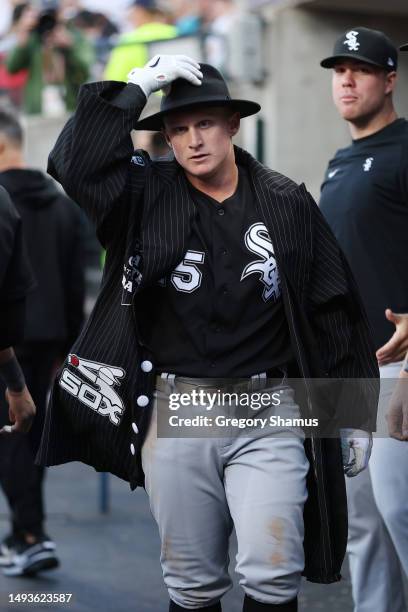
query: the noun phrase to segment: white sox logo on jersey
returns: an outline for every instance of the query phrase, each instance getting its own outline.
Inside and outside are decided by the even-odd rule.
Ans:
[[[68,357],[68,363],[87,379],[91,382],[93,386],[85,382],[78,376],[65,367],[58,384],[67,392],[78,399],[79,401],[103,416],[108,416],[110,421],[115,425],[119,425],[121,417],[124,411],[123,401],[113,388],[120,385],[120,379],[124,378],[126,373],[123,369],[105,364],[91,361],[80,358],[77,355],[71,354]]]
[[[272,298],[275,302],[281,295],[279,274],[271,240],[266,227],[263,223],[259,222],[252,225],[247,231],[245,235],[245,244],[250,251],[261,257],[261,258],[247,265],[244,269],[241,277],[241,281],[251,274],[255,273],[260,275],[260,279],[264,286],[262,297],[265,302]]]

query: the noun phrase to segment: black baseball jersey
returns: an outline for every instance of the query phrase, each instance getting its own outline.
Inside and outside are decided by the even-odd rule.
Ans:
[[[320,207],[347,257],[359,287],[372,329],[376,348],[387,342],[395,330],[394,326],[386,320],[384,312],[388,306],[396,312],[408,312],[408,285],[407,281],[408,261],[408,122],[404,119],[398,119],[378,132],[354,141],[349,147],[339,150],[329,164],[322,187]]]
[[[158,370],[191,376],[239,377],[254,374],[288,362],[292,356],[288,328],[281,297],[279,273],[270,236],[254,206],[254,196],[244,167],[239,167],[239,178],[236,192],[221,203],[190,185],[190,191],[197,213],[184,258],[170,275],[160,281],[151,294],[148,317],[153,321],[147,342],[153,352]]]

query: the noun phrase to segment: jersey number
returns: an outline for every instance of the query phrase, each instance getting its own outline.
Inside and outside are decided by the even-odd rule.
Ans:
[[[171,275],[171,281],[174,287],[179,291],[191,293],[200,287],[202,279],[202,273],[199,269],[196,264],[202,264],[204,261],[205,253],[190,250],[187,251],[183,260],[174,270]]]

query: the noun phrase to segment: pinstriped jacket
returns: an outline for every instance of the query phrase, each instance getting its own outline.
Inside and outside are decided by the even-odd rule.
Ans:
[[[99,238],[108,251],[100,294],[89,320],[73,347],[54,384],[37,461],[43,465],[54,465],[76,460],[92,465],[97,471],[109,471],[129,481],[132,489],[144,483],[139,452],[149,420],[155,372],[147,366],[155,360],[143,343],[144,289],[170,273],[184,257],[195,213],[184,173],[175,161],[151,161],[144,151],[134,151],[129,134],[146,102],[143,92],[136,85],[103,82],[84,85],[81,90],[75,115],[68,121],[50,155],[48,171],[86,211],[96,225]],[[245,151],[235,147],[236,161],[248,169],[255,197],[254,204],[271,237],[280,273],[285,310],[300,377],[360,378],[378,378],[378,370],[367,324],[353,279],[338,245],[315,203],[304,187],[260,164]],[[347,535],[347,511],[339,439],[311,439],[305,441],[310,467],[308,478],[308,498],[305,508],[305,575],[309,580],[326,583],[339,580]],[[366,415],[366,423],[375,428],[375,417]]]

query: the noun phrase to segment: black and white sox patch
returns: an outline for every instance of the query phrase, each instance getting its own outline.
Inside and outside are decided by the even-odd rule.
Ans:
[[[75,369],[75,373],[67,368],[64,369],[58,383],[65,391],[78,399],[79,401],[99,414],[108,417],[112,424],[119,425],[124,409],[123,401],[114,388],[120,386],[120,381],[125,378],[126,372],[121,368],[108,365],[103,363],[95,362],[83,359],[74,354],[69,354],[68,359],[69,365]],[[83,380],[80,375],[86,378],[88,382]]]

